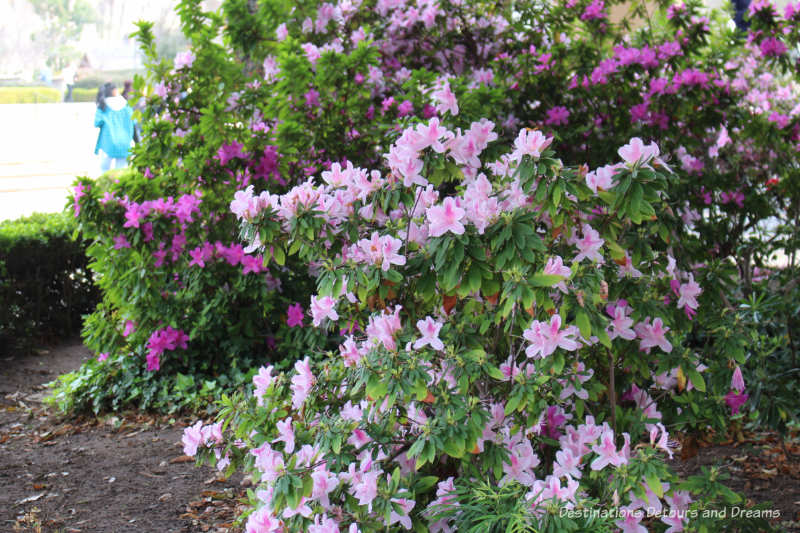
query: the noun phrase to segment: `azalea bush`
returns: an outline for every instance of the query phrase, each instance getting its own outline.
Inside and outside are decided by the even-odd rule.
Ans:
[[[549,148],[553,139],[533,130],[521,130],[510,153],[497,140],[494,123],[484,118],[462,131],[448,129],[435,118],[404,130],[386,155],[390,168],[397,157],[411,160],[415,173],[374,174],[364,195],[365,168],[332,166],[316,185],[309,181],[282,195],[238,193],[230,207],[242,220],[250,243],[268,243],[277,261],[286,249],[321,267],[309,308],[314,326],[335,332],[346,330],[338,351],[314,366],[308,357],[296,362],[292,373],[276,373],[273,367],[260,367],[251,398],[224,399],[221,417],[232,431],[226,439],[221,423],[189,427],[184,434],[185,451],[193,456],[204,445],[204,455],[222,468],[241,463],[258,481],[247,531],[373,531],[387,527],[436,531],[530,529],[639,529],[648,509],[664,510],[662,522],[677,532],[694,516],[697,527],[708,527],[698,511],[736,502],[739,497],[710,479],[678,484],[664,462],[672,452],[662,407],[698,403],[696,392],[707,393],[699,356],[685,338],[702,290],[689,268],[668,244],[678,224],[665,189],[672,178],[656,146],[635,138],[618,150],[622,161],[608,162],[605,187],[594,187],[597,171],[565,166]],[[474,159],[448,174],[430,172],[460,158],[462,146],[474,146]],[[668,389],[669,372],[686,377],[677,397],[651,396],[650,390]],[[622,514],[602,516],[563,511],[606,507]],[[451,193],[437,191],[426,175],[445,184],[460,183]],[[479,507],[493,498],[510,512],[498,513]],[[734,374],[734,386],[742,393],[741,374]]]

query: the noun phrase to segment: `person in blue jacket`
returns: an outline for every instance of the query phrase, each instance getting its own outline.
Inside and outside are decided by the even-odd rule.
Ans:
[[[105,172],[112,168],[123,168],[127,166],[127,159],[134,135],[134,123],[132,117],[132,110],[113,83],[106,83],[98,91],[96,100],[97,108],[94,121],[94,126],[100,128],[94,154],[101,154],[101,171]]]

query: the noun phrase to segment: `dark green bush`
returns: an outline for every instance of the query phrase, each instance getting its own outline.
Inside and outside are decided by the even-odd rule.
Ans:
[[[98,293],[88,273],[85,242],[73,239],[76,223],[71,215],[59,213],[55,214],[35,214],[29,217],[0,223],[0,324],[0,353],[29,347],[34,341],[42,342],[77,333],[81,326],[81,315],[92,311],[98,299]]]

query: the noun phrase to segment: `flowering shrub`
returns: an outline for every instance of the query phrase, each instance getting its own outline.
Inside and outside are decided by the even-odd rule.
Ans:
[[[321,173],[321,184],[303,183],[281,195],[238,193],[231,205],[253,243],[269,243],[276,261],[284,248],[320,265],[316,294],[310,297],[310,313],[315,327],[347,331],[338,353],[313,366],[307,358],[296,362],[294,372],[273,374],[272,366],[259,369],[249,408],[227,400],[221,418],[235,421],[229,440],[216,425],[191,427],[184,433],[185,452],[194,455],[203,444],[222,469],[234,460],[251,471],[259,483],[247,531],[372,531],[388,526],[446,531],[483,527],[487,530],[538,523],[538,528],[639,530],[646,509],[668,509],[661,521],[680,532],[694,511],[738,498],[731,492],[696,481],[678,487],[663,460],[672,453],[661,407],[706,388],[697,357],[683,344],[702,289],[667,245],[678,224],[665,191],[671,178],[656,145],[635,138],[618,150],[621,160],[596,170],[565,166],[550,149],[553,139],[533,130],[521,130],[510,153],[498,145],[494,122],[482,118],[462,134],[433,119],[405,129],[386,155],[388,166],[401,159],[411,160],[386,176],[349,165]],[[457,189],[437,191],[427,178],[429,171],[460,160],[463,145],[474,146],[472,157],[442,180],[461,183]],[[478,490],[494,493],[515,513],[482,518],[473,503]],[[613,505],[622,508],[620,516],[564,518],[559,510]],[[681,381],[677,397],[658,402],[647,391],[668,386],[669,379]],[[706,494],[694,504],[690,492]],[[745,389],[736,373],[733,386]]]

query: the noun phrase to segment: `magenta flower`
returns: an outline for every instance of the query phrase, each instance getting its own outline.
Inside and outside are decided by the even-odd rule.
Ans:
[[[113,240],[114,244],[113,249],[117,250],[125,248],[130,248],[131,246],[127,239],[124,235],[121,234],[116,236]]]
[[[108,352],[104,352],[97,355],[97,360],[100,362],[106,361],[108,359],[109,355],[109,353]]]
[[[467,212],[459,206],[454,198],[450,197],[444,199],[443,205],[432,206],[426,210],[426,214],[429,225],[429,237],[438,237],[448,232],[452,232],[457,235],[462,235],[465,230],[464,226],[461,222]]]
[[[298,302],[294,304],[289,306],[287,310],[287,327],[303,327],[304,311],[302,307]]]
[[[547,116],[544,124],[557,126],[560,125],[567,125],[570,114],[569,110],[563,106],[555,106],[546,112]]]
[[[339,318],[338,314],[335,310],[336,300],[329,296],[325,296],[320,298],[316,296],[311,296],[311,306],[312,322],[315,327],[318,327],[326,317],[327,318],[335,322]]]
[[[416,325],[422,336],[422,338],[416,340],[413,345],[413,349],[417,350],[429,344],[433,349],[441,351],[445,348],[438,336],[443,324],[434,320],[432,317],[428,316],[423,320],[419,320]]]
[[[738,414],[741,407],[743,405],[748,401],[749,395],[744,393],[737,393],[732,389],[724,398],[726,403],[731,410],[731,414]]]
[[[133,321],[129,320],[126,320],[123,332],[122,334],[124,338],[128,336],[136,331],[136,325]]]

